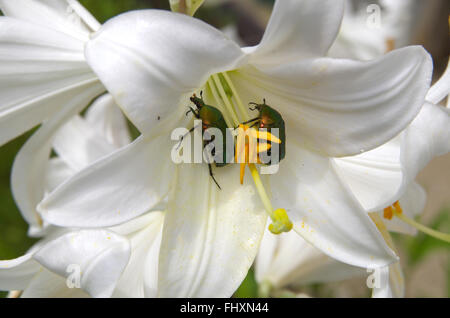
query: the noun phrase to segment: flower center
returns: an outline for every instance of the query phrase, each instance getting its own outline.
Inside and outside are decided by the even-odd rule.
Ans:
[[[236,154],[240,160],[235,160],[240,164],[240,181],[242,185],[245,172],[245,167],[248,166],[256,188],[265,209],[273,222],[269,226],[269,230],[274,234],[279,234],[290,231],[293,225],[288,216],[285,209],[278,208],[274,210],[270,200],[255,164],[260,163],[258,155],[260,153],[269,150],[272,145],[266,141],[281,143],[279,139],[267,132],[261,132],[240,123],[250,121],[250,117],[230,77],[227,73],[219,73],[211,76],[208,80],[206,86],[214,100],[216,106],[222,113],[228,127],[239,127],[239,132],[236,147]],[[251,147],[256,144],[256,148]],[[251,150],[256,149],[256,153]],[[264,140],[267,142],[260,142]]]
[[[432,229],[425,226],[409,218],[403,214],[403,210],[400,205],[399,201],[396,201],[393,205],[388,207],[384,209],[384,218],[391,220],[395,216],[404,222],[422,232],[440,240],[450,243],[450,234],[443,233]]]

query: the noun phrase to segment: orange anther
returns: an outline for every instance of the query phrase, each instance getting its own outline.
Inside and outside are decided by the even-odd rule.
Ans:
[[[389,219],[387,220],[391,220],[393,216],[393,210],[391,206],[388,207],[384,209],[384,215],[383,213],[384,218]]]
[[[403,213],[401,212],[403,212],[401,207],[399,203],[399,201],[396,201],[393,206],[394,206],[394,207],[396,211],[396,213],[401,214]]]

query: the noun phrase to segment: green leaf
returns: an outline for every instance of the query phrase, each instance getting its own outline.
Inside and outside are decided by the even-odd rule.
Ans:
[[[256,281],[253,269],[250,269],[246,277],[241,285],[237,290],[233,296],[235,298],[257,298],[258,296],[258,285]]]

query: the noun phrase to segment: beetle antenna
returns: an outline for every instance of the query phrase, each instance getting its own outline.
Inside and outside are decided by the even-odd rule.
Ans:
[[[266,100],[267,99],[263,98],[263,103],[266,104]]]

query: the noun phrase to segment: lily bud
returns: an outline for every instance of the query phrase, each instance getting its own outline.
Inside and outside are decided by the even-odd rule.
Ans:
[[[172,11],[175,12],[186,14],[188,15],[193,16],[199,7],[203,4],[204,0],[169,0],[170,6]]]

